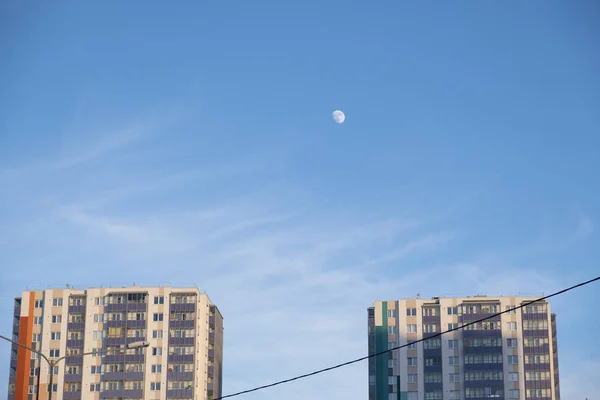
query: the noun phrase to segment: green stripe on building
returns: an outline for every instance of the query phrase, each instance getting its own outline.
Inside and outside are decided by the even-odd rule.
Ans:
[[[389,355],[386,353],[376,357],[376,400],[388,400],[388,361]],[[381,310],[382,316],[382,326],[375,326],[375,348],[376,354],[388,350],[388,336],[387,313],[387,302],[381,302],[382,306]]]

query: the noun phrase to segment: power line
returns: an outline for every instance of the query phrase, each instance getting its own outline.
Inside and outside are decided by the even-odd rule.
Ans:
[[[600,276],[589,280],[561,290],[546,296],[541,297],[531,301],[524,303],[519,306],[496,313],[484,318],[467,323],[459,327],[450,329],[412,342],[383,351],[365,356],[329,367],[321,369],[315,371],[272,383],[215,398],[212,400],[220,400],[254,392],[283,384],[288,383],[316,375],[346,366],[388,353],[408,346],[414,344],[437,337],[441,337],[444,334],[463,329],[468,326],[470,326],[515,310],[520,309],[528,305],[548,299],[587,285],[600,280]]]

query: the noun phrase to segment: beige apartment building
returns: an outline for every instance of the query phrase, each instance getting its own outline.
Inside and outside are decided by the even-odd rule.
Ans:
[[[390,301],[378,301],[368,309],[368,331],[369,355],[424,339],[424,341],[369,359],[369,400],[451,400],[459,399],[480,400],[526,399],[545,400],[560,400],[559,381],[556,316],[550,312],[550,304],[544,300],[497,316],[493,315],[535,300],[523,297],[493,297],[479,295],[465,298],[434,298],[427,300],[419,298]],[[487,317],[492,318],[436,337],[440,333]]]
[[[107,400],[126,399],[164,400],[169,399],[189,400],[210,399],[222,395],[223,319],[218,309],[205,294],[194,288],[150,287],[133,286],[121,288],[56,289],[24,292],[15,301],[12,340],[41,352],[52,360],[64,357],[53,370],[52,400],[73,399],[103,399]],[[34,353],[13,344],[11,352],[8,400],[36,399],[39,379],[39,399],[48,399],[50,371],[46,362]],[[133,343],[142,343],[145,347],[126,349]]]

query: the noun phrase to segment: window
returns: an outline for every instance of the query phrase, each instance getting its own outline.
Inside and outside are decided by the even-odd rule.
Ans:
[[[450,356],[449,359],[449,365],[459,365],[459,357],[457,356]]]
[[[153,316],[153,321],[163,321],[164,315],[159,313],[155,313]]]
[[[369,384],[371,385],[375,385],[376,381],[375,375],[369,375]]]
[[[417,343],[413,342],[414,343],[408,343],[407,345],[407,349],[417,349]]]
[[[509,399],[520,399],[520,393],[519,389],[509,389],[508,393],[509,395]]]
[[[418,374],[408,374],[408,383],[418,383]]]
[[[52,301],[52,305],[56,307],[59,307],[63,305],[63,299],[61,298],[54,298]]]
[[[449,380],[451,383],[455,383],[460,382],[460,374],[456,373],[450,373],[449,376]]]
[[[162,355],[162,348],[158,347],[153,347],[152,350],[152,354],[153,356]]]
[[[150,390],[153,391],[160,391],[161,382],[152,382],[150,385]]]
[[[508,375],[508,380],[512,382],[518,382],[519,380],[519,373],[509,372]]]
[[[517,339],[509,339],[511,338],[507,339],[507,346],[510,347],[517,347]]]
[[[407,365],[410,366],[416,366],[418,365],[416,357],[408,357],[407,360]]]
[[[162,365],[158,364],[159,365],[152,365],[151,369],[152,373],[161,373],[162,371]]]
[[[104,297],[96,297],[94,300],[96,306],[99,306],[104,305]]]
[[[511,330],[513,331],[517,330],[517,323],[515,322],[507,322],[506,324],[506,328],[507,330]]]
[[[407,308],[407,310],[405,311],[407,311],[406,315],[409,316],[416,316],[417,314],[417,309],[415,308]]]
[[[390,318],[395,318],[396,316],[396,310],[387,310],[387,317]]]
[[[100,383],[95,383],[90,385],[90,392],[100,392]]]
[[[423,308],[423,316],[437,316],[438,314],[437,309],[435,308]]]
[[[93,321],[97,323],[101,323],[104,322],[104,314],[94,314],[93,319]]]
[[[95,340],[102,340],[103,338],[103,331],[93,331],[92,336],[94,341]]]
[[[433,333],[438,331],[438,326],[434,324],[427,324],[423,325],[423,331],[427,333]]]
[[[518,356],[514,355],[508,355],[508,364],[518,364]]]
[[[58,387],[58,383],[57,385],[56,383],[52,385],[52,391],[53,393],[57,392]],[[47,392],[50,392],[50,387],[48,384],[47,388]]]
[[[34,319],[34,324],[37,325],[41,325],[42,323],[42,317],[40,316],[35,316]]]
[[[51,332],[50,336],[50,340],[55,341],[59,341],[61,338],[61,332]]]
[[[155,296],[154,299],[154,304],[164,304],[164,296]]]
[[[161,330],[153,330],[152,337],[155,339],[163,338],[163,331]]]
[[[414,391],[410,392],[407,392],[407,400],[418,400],[418,392]]]
[[[35,300],[34,307],[37,308],[43,308],[43,300]]]
[[[388,333],[391,334],[396,334],[397,332],[396,326],[388,326]]]
[[[33,394],[37,393],[37,386],[34,385],[30,385],[29,388],[29,394]]]
[[[448,315],[457,315],[458,313],[458,307],[448,307],[447,309]]]
[[[39,368],[31,368],[30,371],[30,376],[38,376],[39,374]]]
[[[51,323],[61,323],[62,321],[62,316],[60,315],[52,315],[51,321],[53,322]]]
[[[417,331],[417,325],[415,324],[411,324],[407,325],[407,332],[410,333],[416,333]]]
[[[454,348],[459,348],[459,340],[455,339],[451,339],[453,340],[448,340],[448,347],[451,348],[456,349]]]
[[[91,366],[91,373],[94,374],[101,374],[102,372],[102,366],[100,365],[96,366]]]
[[[49,356],[52,358],[56,358],[60,357],[60,350],[58,349],[51,349],[49,353]]]
[[[423,342],[423,348],[426,349],[439,349],[441,346],[441,340],[438,336],[438,338],[434,338],[428,339]]]
[[[450,397],[448,397],[452,400],[459,400],[460,398],[460,391],[458,390],[451,390],[450,393]]]
[[[60,367],[56,366],[54,368],[54,375],[58,375],[59,373],[59,368]]]
[[[441,391],[440,390],[436,390],[436,391],[427,392],[426,390],[425,395],[425,400],[441,400],[443,399],[443,395]]]
[[[458,323],[449,323],[448,326],[448,330],[454,330],[458,329]]]
[[[32,342],[40,342],[41,340],[41,334],[34,333],[32,336]]]
[[[516,314],[516,310],[514,305],[507,305],[506,308],[507,314]]]

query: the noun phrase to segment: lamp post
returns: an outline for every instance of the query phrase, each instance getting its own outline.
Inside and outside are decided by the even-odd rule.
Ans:
[[[46,361],[50,368],[49,389],[49,393],[48,400],[52,400],[54,368],[61,361],[68,357],[83,357],[87,355],[95,355],[107,353],[107,350],[87,352],[75,355],[65,356],[55,359],[50,359],[41,352],[19,343],[8,338],[0,335],[0,338],[19,346],[39,355],[41,357]],[[149,343],[145,341],[136,341],[138,342],[133,342],[126,345],[125,350],[141,348],[145,348],[149,346]],[[39,377],[41,374],[41,367],[38,373],[38,381],[36,399],[39,399]]]

